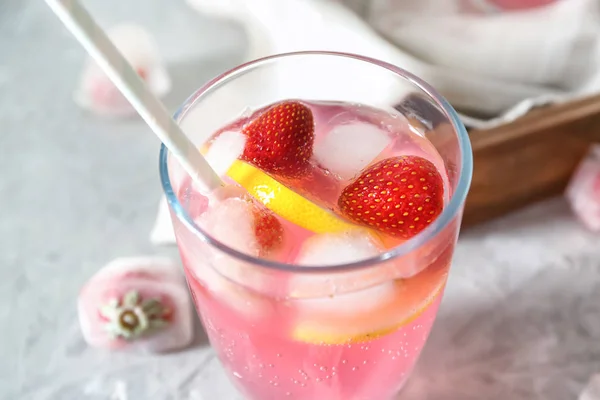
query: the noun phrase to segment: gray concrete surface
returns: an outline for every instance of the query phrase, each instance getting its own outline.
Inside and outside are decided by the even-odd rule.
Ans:
[[[138,118],[125,121],[100,119],[78,109],[71,98],[85,54],[40,0],[0,0],[0,328],[0,399],[15,399],[224,400],[238,399],[198,326],[196,343],[187,351],[161,356],[143,356],[99,351],[85,346],[77,324],[75,304],[78,289],[98,267],[118,256],[163,253],[176,257],[176,251],[151,247],[148,237],[160,196],[157,163],[159,143]],[[600,370],[600,238],[583,230],[572,217],[564,201],[558,198],[464,233],[458,247],[452,276],[431,340],[403,398],[446,400],[466,399],[561,400],[575,398],[592,373]],[[155,33],[174,80],[174,89],[166,100],[171,110],[205,80],[241,61],[245,40],[238,27],[198,16],[181,1],[90,0],[85,3],[106,27],[126,20],[142,23]]]

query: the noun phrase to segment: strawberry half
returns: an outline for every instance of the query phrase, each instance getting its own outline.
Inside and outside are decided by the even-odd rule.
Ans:
[[[308,170],[309,160],[312,155],[314,139],[314,122],[311,110],[306,106],[298,102],[286,101],[270,107],[247,125],[242,131],[248,138],[241,158],[253,164],[265,172],[286,177],[298,177]]]
[[[339,209],[345,216],[354,222],[372,227],[377,230],[392,236],[407,239],[417,234],[432,222],[441,212],[443,208],[443,179],[432,162],[417,156],[400,156],[386,159],[379,162],[366,169],[357,179],[343,190],[338,202]]]
[[[274,214],[268,211],[264,210],[255,209],[253,213],[254,219],[254,227],[256,238],[261,250],[261,254],[267,254],[279,248],[283,241],[283,228],[281,224]]]

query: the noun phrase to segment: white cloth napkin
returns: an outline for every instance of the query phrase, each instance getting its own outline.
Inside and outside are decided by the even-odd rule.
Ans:
[[[528,11],[484,14],[475,12],[463,5],[464,1],[408,0],[374,0],[365,14],[368,22],[402,49],[432,67],[435,71],[428,80],[448,97],[455,107],[471,110],[475,112],[496,115],[511,110],[500,123],[528,111],[521,105],[564,99],[600,91],[600,2],[596,0],[564,0]],[[514,113],[515,105],[519,103],[520,112]]]
[[[600,400],[600,373],[591,377],[587,385],[579,396],[579,400]]]
[[[476,8],[482,0],[267,0],[187,0],[197,11],[237,20],[245,27],[250,44],[249,59],[283,52],[320,49],[358,53],[387,61],[409,70],[432,84],[457,108],[461,110],[467,125],[482,128],[504,123],[521,115],[534,106],[568,99],[600,91],[600,2],[596,0],[560,0],[553,4],[518,12],[488,12],[486,7]],[[378,96],[389,98],[395,94],[378,92]]]

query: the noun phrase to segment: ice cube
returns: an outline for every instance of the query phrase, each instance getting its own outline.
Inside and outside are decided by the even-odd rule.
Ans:
[[[77,302],[79,320],[84,338],[89,345],[111,349],[125,349],[143,352],[164,352],[187,346],[193,338],[192,307],[185,282],[176,265],[163,258],[138,257],[118,259],[108,264],[97,273],[82,287]]]
[[[355,262],[376,256],[381,252],[379,245],[375,238],[367,232],[362,230],[357,230],[338,234],[330,234],[330,233],[313,236],[304,243],[300,251],[296,263],[300,265],[313,266],[327,266]]]
[[[260,251],[254,228],[253,204],[250,202],[238,197],[230,197],[218,202],[212,202],[211,207],[199,217],[196,221],[200,227],[207,231],[213,238],[238,251],[253,256],[258,256]]]
[[[376,256],[381,253],[382,249],[381,243],[368,230],[358,230],[333,234],[331,233],[316,235],[305,241],[298,254],[295,264],[316,268],[360,261]],[[325,293],[329,295],[339,295],[350,292],[356,292],[362,290],[366,287],[376,285],[385,279],[380,271],[371,268],[367,269],[336,273],[317,273],[297,274],[288,282],[288,290],[292,298],[300,298],[321,297]]]
[[[267,273],[263,270],[213,247],[207,247],[204,252],[199,252],[197,248],[191,245],[185,239],[180,242],[180,249],[183,257],[187,259],[187,264],[199,281],[220,300],[239,312],[246,318],[255,319],[264,317],[272,307],[268,299],[259,294],[267,289],[266,284]],[[213,237],[227,246],[249,255],[258,257],[260,253],[260,247],[255,233],[254,216],[256,205],[240,197],[230,197],[217,201],[212,202],[210,208],[195,220],[201,228],[205,230]]]
[[[325,297],[316,299],[306,299],[299,301],[303,310],[307,312],[338,313],[344,314],[363,313],[375,309],[392,300],[397,294],[396,288],[393,282],[390,281],[373,287],[350,293]]]
[[[247,137],[240,132],[234,131],[227,131],[220,134],[212,143],[206,154],[206,159],[219,176],[224,176],[232,165],[241,155],[244,149]]]
[[[372,335],[391,328],[395,325],[395,321],[403,320],[394,314],[401,313],[402,306],[400,301],[402,292],[400,284],[394,281],[387,281],[372,287],[342,294],[324,296],[317,298],[296,300],[297,312],[296,325],[293,331],[293,335],[297,340],[319,343],[341,344],[365,335]]]
[[[357,316],[372,313],[389,304],[398,296],[395,283],[391,280],[386,281],[383,275],[379,280],[372,270],[358,271],[349,272],[297,275],[290,282],[291,297],[309,297],[318,296],[318,298],[303,298],[297,302],[300,322],[295,334],[301,339],[306,335],[323,339],[333,333],[333,336],[359,332],[369,332],[371,325],[363,326],[362,319]],[[373,257],[380,253],[379,244],[369,232],[359,230],[338,234],[323,234],[314,236],[306,241],[301,248],[297,262],[300,265],[312,266],[315,268],[358,261]],[[374,282],[383,282],[371,287],[363,288],[372,278]],[[331,291],[327,286],[324,282],[329,282]]]
[[[170,90],[171,82],[163,62],[159,56],[157,47],[149,32],[140,26],[133,24],[124,24],[109,29],[107,33],[112,42],[140,76],[146,83],[149,89],[159,97],[164,95]],[[99,67],[92,58],[88,58],[75,93],[75,100],[80,106],[100,115],[113,116],[127,116],[135,113],[134,109]]]
[[[375,126],[367,123],[359,122],[361,123],[351,123],[337,126],[317,141],[314,147],[314,155],[315,159],[319,164],[333,173],[338,175],[343,179],[347,180],[355,176],[368,165],[391,143],[391,139],[388,134]]]
[[[593,231],[600,231],[600,145],[595,145],[590,150],[588,154],[580,164],[570,181],[566,192],[566,196],[573,210],[583,224]]]
[[[200,284],[218,300],[239,313],[242,318],[253,320],[264,318],[273,308],[270,301],[258,291],[250,290],[247,286],[260,289],[260,275],[252,275],[249,271],[251,267],[241,261],[214,251],[211,257],[193,261],[188,261],[188,266],[193,272],[194,277],[190,280],[190,287],[194,290],[199,290]],[[185,251],[181,245],[181,252]]]

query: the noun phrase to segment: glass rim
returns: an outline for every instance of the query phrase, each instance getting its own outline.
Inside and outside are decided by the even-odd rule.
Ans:
[[[244,63],[213,78],[189,96],[174,114],[175,121],[179,123],[195,103],[214,91],[224,82],[246,71],[279,59],[303,56],[329,56],[347,58],[372,64],[388,70],[413,84],[429,96],[444,112],[458,138],[461,165],[458,183],[449,203],[432,223],[416,235],[403,243],[374,257],[354,262],[323,266],[304,266],[278,262],[248,255],[230,247],[210,235],[197,225],[181,204],[171,184],[168,168],[168,149],[162,143],[159,158],[160,180],[169,205],[177,218],[202,241],[236,259],[266,268],[297,273],[326,273],[355,270],[364,268],[373,267],[386,261],[404,256],[419,248],[444,230],[452,221],[465,201],[472,180],[473,160],[471,146],[467,131],[453,107],[430,85],[411,73],[392,64],[368,57],[355,54],[329,51],[301,51],[279,54],[261,58]]]

